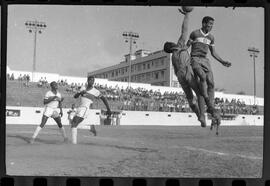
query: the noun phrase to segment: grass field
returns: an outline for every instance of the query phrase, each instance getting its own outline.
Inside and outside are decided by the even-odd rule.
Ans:
[[[37,141],[33,144],[27,144],[36,127],[32,125],[6,125],[6,164],[7,174],[12,175],[34,175],[57,176],[79,176],[142,177],[243,177],[248,178],[261,177],[262,173],[263,149],[263,126],[220,126],[220,135],[216,136],[214,131],[197,127],[147,126],[96,126],[98,136],[93,136],[87,129],[82,129],[78,130],[78,144],[64,143],[59,131],[56,126],[46,126],[39,135]],[[70,139],[71,134],[68,126],[65,126],[67,133]]]

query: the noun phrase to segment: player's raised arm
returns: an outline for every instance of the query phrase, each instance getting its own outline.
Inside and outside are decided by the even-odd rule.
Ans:
[[[182,47],[184,46],[188,36],[188,26],[189,16],[189,12],[185,13],[187,12],[183,12],[183,10],[179,9],[178,9],[181,14],[184,14],[184,18],[182,23],[181,32],[180,38],[178,40],[177,45],[180,45]]]
[[[190,34],[189,38],[188,42],[187,40],[186,48],[189,48],[191,46],[195,39],[195,35],[194,31]]]
[[[231,65],[231,63],[227,61],[224,61],[217,53],[214,46],[212,45],[211,44],[209,48],[212,56],[223,65],[227,67],[230,67]]]

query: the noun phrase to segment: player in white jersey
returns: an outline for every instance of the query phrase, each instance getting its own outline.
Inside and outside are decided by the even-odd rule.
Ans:
[[[58,86],[56,82],[54,81],[50,83],[51,89],[50,91],[49,91],[45,94],[44,103],[45,106],[43,114],[41,123],[36,129],[30,141],[31,145],[34,142],[38,134],[45,125],[49,117],[53,118],[57,124],[61,133],[64,138],[64,140],[66,143],[68,139],[67,138],[65,130],[61,122],[61,118],[63,115],[62,108],[62,104],[63,99],[61,95],[58,91]]]
[[[73,144],[77,144],[77,126],[87,117],[88,109],[89,111],[91,104],[94,102],[92,101],[95,97],[101,99],[105,105],[107,109],[107,115],[111,115],[111,111],[109,107],[108,103],[105,97],[101,94],[99,90],[98,90],[93,86],[95,79],[93,76],[89,76],[87,79],[87,86],[85,87],[83,86],[80,90],[79,92],[74,95],[74,98],[79,98],[80,96],[80,103],[75,115],[73,119],[71,124],[72,136],[72,142]],[[90,131],[94,133],[94,135],[96,135],[96,131],[94,125],[91,125]]]

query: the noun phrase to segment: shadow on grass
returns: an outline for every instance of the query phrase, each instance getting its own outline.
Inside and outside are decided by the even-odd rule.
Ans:
[[[104,144],[90,143],[86,143],[83,142],[79,144],[86,145],[96,146],[111,147],[120,149],[129,150],[143,152],[158,152],[158,150],[154,149],[139,147],[131,147],[118,145],[110,144]]]

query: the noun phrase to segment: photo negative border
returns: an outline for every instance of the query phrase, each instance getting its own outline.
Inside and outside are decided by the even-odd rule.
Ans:
[[[21,0],[1,0],[1,75],[1,102],[0,133],[0,185],[3,186],[53,186],[55,185],[60,186],[270,186],[270,103],[270,42],[269,38],[270,32],[269,26],[270,22],[270,0],[102,0]],[[22,4],[57,5],[129,5],[152,6],[205,6],[209,7],[213,6],[224,7],[263,7],[265,10],[265,57],[264,96],[264,125],[263,148],[263,165],[262,178],[241,178],[237,179],[231,178],[150,178],[145,177],[141,178],[123,177],[124,178],[112,177],[54,177],[14,176],[10,176],[6,174],[5,154],[6,146],[5,107],[6,105],[6,75],[7,43],[7,14],[8,6],[13,4]]]

